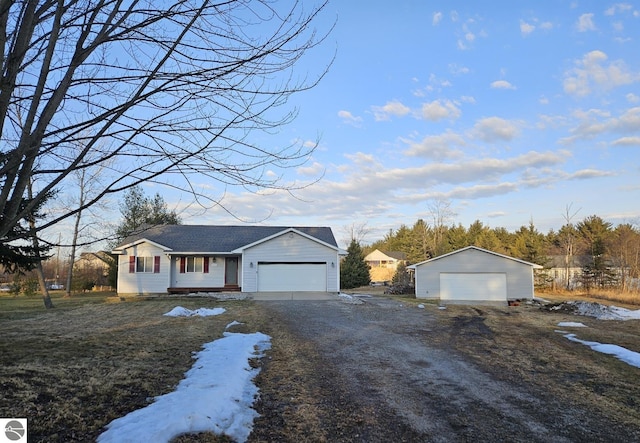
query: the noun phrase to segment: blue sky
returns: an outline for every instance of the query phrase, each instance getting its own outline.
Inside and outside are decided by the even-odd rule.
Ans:
[[[273,191],[254,193],[232,188],[220,189],[205,181],[196,184],[222,195],[225,209],[208,209],[205,213],[190,205],[182,214],[184,223],[238,223],[226,210],[240,218],[272,225],[330,225],[339,238],[344,226],[366,223],[371,231],[364,242],[374,242],[390,230],[429,216],[429,205],[439,199],[448,199],[455,214],[452,221],[467,226],[477,219],[492,227],[501,226],[513,231],[531,220],[543,232],[561,227],[566,207],[570,203],[578,221],[594,213],[615,224],[640,220],[640,2],[572,1],[487,1],[334,1],[316,25],[322,30],[337,19],[336,27],[322,48],[297,69],[316,74],[335,52],[336,59],[319,86],[294,98],[290,104],[300,107],[298,118],[266,141],[275,146],[294,142],[311,143],[320,137],[319,144],[308,164],[284,171],[284,183],[316,183],[293,193]],[[182,210],[190,200],[188,195],[164,194],[170,207]],[[164,192],[158,185],[144,189],[149,193]]]

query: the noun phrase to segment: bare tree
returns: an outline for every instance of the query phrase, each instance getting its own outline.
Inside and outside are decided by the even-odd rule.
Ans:
[[[352,224],[343,226],[342,230],[344,234],[343,240],[345,244],[349,244],[353,241],[361,245],[367,235],[371,234],[371,228],[367,226],[367,222],[353,222]]]
[[[565,276],[565,287],[568,291],[571,287],[570,270],[572,265],[574,252],[575,252],[576,240],[578,234],[573,222],[573,220],[580,210],[579,209],[572,211],[572,203],[566,205],[563,217],[565,221],[565,224],[559,232],[559,239],[564,252]]]
[[[447,227],[448,224],[451,223],[456,214],[451,207],[451,201],[443,198],[438,198],[429,203],[428,208],[432,223],[433,235],[433,242],[434,240],[433,248],[434,254],[437,256],[443,254],[442,244]]]
[[[251,189],[287,187],[266,173],[267,169],[292,167],[305,162],[312,150],[299,144],[271,148],[257,143],[251,134],[256,131],[271,131],[292,121],[297,111],[283,107],[292,94],[315,86],[331,63],[331,56],[312,78],[295,70],[324,39],[331,28],[319,33],[312,26],[327,4],[322,3],[309,9],[299,0],[282,1],[132,0],[0,0],[0,43],[2,70],[0,89],[0,239],[4,239],[48,195],[68,184],[72,173],[111,162],[101,190],[74,210],[57,214],[32,229],[38,232],[78,213],[106,197],[146,181],[166,180],[169,185],[190,191],[203,206],[219,204],[214,197],[199,194],[189,181],[194,174],[203,174],[225,186],[238,185]],[[25,198],[29,179],[38,184],[31,199]]]
[[[65,290],[65,296],[70,298],[71,294],[74,267],[76,260],[76,251],[80,242],[80,236],[84,233],[87,243],[92,243],[98,235],[93,235],[85,233],[95,224],[95,217],[92,211],[104,206],[104,200],[91,207],[79,210],[75,212],[70,247]],[[74,172],[76,194],[69,203],[68,208],[72,211],[76,208],[83,208],[87,200],[91,199],[96,190],[100,188],[103,165],[98,165],[94,168],[90,169],[81,169]],[[83,216],[86,218],[88,211],[91,218],[89,222],[83,221]]]

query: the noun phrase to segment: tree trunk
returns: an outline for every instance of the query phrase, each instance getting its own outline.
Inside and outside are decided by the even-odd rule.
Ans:
[[[85,178],[85,170],[81,170],[78,177],[79,185],[79,198],[78,205],[79,209],[75,216],[74,228],[68,267],[66,290],[65,297],[71,297],[71,290],[73,271],[75,260],[76,247],[78,239],[82,212],[82,208],[85,203],[85,187],[86,183]]]
[[[50,309],[54,307],[46,284],[41,257],[36,264],[36,271],[41,291],[42,292],[44,305],[46,309]],[[32,241],[36,251],[40,251],[34,216],[32,214],[29,218],[29,226],[31,231]],[[31,181],[28,182],[28,196],[30,200],[33,194]]]
[[[36,270],[37,275],[43,298],[44,305],[46,309],[54,308],[47,286],[41,261],[37,263]],[[34,236],[34,243],[37,243],[37,240]]]

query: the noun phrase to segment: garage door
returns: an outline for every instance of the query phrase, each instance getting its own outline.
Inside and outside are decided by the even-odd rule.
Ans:
[[[286,291],[304,292],[309,291],[321,291],[323,292],[327,290],[327,276],[325,263],[270,263],[262,262],[258,264],[258,291],[263,292]]]
[[[441,300],[460,300],[483,301],[507,301],[506,278],[506,274],[502,273],[440,273],[440,296]]]

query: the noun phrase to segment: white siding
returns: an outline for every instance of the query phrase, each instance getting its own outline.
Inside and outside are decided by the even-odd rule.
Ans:
[[[440,273],[502,273],[506,274],[507,299],[533,298],[533,269],[530,265],[475,249],[469,249],[441,258],[416,265],[415,284],[416,297],[426,299],[440,299]]]
[[[118,286],[117,290],[119,294],[166,293],[169,286],[170,278],[170,264],[169,259],[165,254],[162,249],[147,243],[144,243],[125,249],[125,255],[118,256]],[[129,273],[129,256],[143,257],[141,256],[151,257],[160,256],[160,273]]]
[[[215,257],[205,257],[209,262],[209,273],[202,272],[184,273],[180,273],[180,257],[173,257],[171,264],[171,287],[179,288],[182,287],[224,287],[224,280],[225,258],[223,257]]]
[[[339,292],[339,270],[338,251],[291,231],[279,236],[249,248],[244,251],[241,267],[242,282],[242,291],[247,292],[257,292],[258,286],[258,262],[284,263],[326,263],[327,275],[327,292]]]

